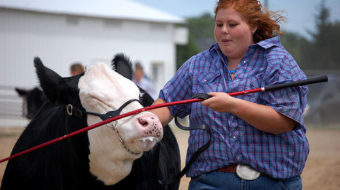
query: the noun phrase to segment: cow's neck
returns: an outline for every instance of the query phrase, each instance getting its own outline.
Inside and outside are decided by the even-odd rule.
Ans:
[[[113,135],[117,135],[112,129],[105,126],[101,126],[103,127],[96,128],[88,132],[88,134],[90,145],[90,153],[89,157],[90,163],[90,172],[97,177],[107,185],[112,185],[117,183],[128,175],[131,171],[132,165],[134,160],[142,155],[137,156],[129,153],[123,148],[116,148],[122,146],[121,142],[116,138],[112,138]]]

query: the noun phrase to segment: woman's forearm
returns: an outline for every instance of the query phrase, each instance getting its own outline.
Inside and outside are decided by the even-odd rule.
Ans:
[[[215,111],[220,112],[228,112],[234,114],[254,127],[262,131],[275,134],[279,134],[290,131],[293,129],[296,124],[295,121],[279,113],[271,107],[269,106],[259,104],[244,100],[234,97],[229,96],[227,93],[219,92],[208,93],[213,96],[206,100],[202,101],[202,105],[207,106]]]
[[[238,105],[231,106],[230,112],[237,116],[248,123],[254,127],[258,129],[266,132],[275,134],[279,134],[290,131],[295,127],[296,123],[295,121],[279,113],[275,110],[272,107],[255,103],[240,99],[235,98],[235,102],[234,100],[233,103]]]
[[[150,111],[158,116],[163,126],[169,123],[173,118],[170,111],[168,107],[164,107],[160,108],[151,110]],[[158,98],[153,104],[154,105],[164,103],[165,103],[167,102],[163,100]]]

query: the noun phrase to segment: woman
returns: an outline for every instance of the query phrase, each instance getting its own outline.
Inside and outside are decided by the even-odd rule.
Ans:
[[[190,114],[190,125],[197,125],[206,124],[212,131],[212,141],[208,149],[201,154],[193,164],[186,175],[192,178],[188,189],[302,189],[301,175],[309,150],[308,142],[305,135],[304,119],[302,114],[306,104],[307,87],[288,88],[272,92],[256,93],[233,97],[226,93],[245,90],[305,79],[306,77],[292,57],[280,44],[280,37],[274,34],[281,34],[279,23],[283,18],[276,13],[263,11],[260,2],[256,0],[218,0],[215,12],[215,28],[214,33],[217,43],[211,46],[211,48],[196,55],[187,60],[160,92],[159,98],[154,104],[187,99],[198,93],[207,93],[213,97],[198,103],[180,105],[154,110],[163,124],[167,123],[175,116],[183,117]],[[210,138],[203,130],[195,130],[190,133],[187,160],[191,157],[193,153]]]

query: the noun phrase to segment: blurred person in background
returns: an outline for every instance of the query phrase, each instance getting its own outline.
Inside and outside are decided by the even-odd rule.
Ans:
[[[85,70],[84,66],[80,63],[78,62],[74,62],[76,63],[71,64],[70,69],[70,75],[73,76],[83,73]]]
[[[274,190],[291,189],[298,190],[302,189],[301,175],[309,152],[309,147],[305,132],[303,112],[305,108],[308,88],[304,86],[288,88],[275,91],[242,95],[235,97],[230,97],[227,93],[252,89],[289,82],[306,79],[305,75],[293,58],[280,43],[280,22],[285,19],[276,12],[264,10],[259,0],[218,0],[215,12],[215,23],[214,34],[216,42],[211,48],[191,57],[182,65],[173,78],[169,80],[160,92],[159,97],[154,104],[189,99],[196,94],[203,93],[213,96],[199,103],[186,104],[167,107],[152,110],[160,119],[163,125],[171,121],[174,116],[183,117],[190,115],[190,125],[195,126],[204,124],[210,128],[212,132],[211,142],[209,148],[199,155],[187,173],[191,180],[189,186],[189,190],[232,190],[247,189]],[[209,140],[209,134],[202,130],[192,130],[188,141],[187,160],[203,145]]]
[[[133,82],[144,90],[154,99],[156,98],[156,94],[154,88],[154,86],[150,78],[145,75],[143,67],[141,63],[136,61],[134,69],[135,67],[134,73]]]

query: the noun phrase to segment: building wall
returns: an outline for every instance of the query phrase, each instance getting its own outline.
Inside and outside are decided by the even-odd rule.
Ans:
[[[168,24],[120,20],[104,19],[63,15],[46,14],[35,12],[29,12],[5,9],[0,9],[0,84],[29,87],[37,84],[37,82],[32,61],[35,56],[39,56],[42,60],[44,64],[51,68],[64,77],[69,75],[69,66],[72,62],[79,61],[86,65],[94,64],[99,61],[103,61],[109,64],[115,53],[124,53],[131,58],[132,61],[139,61],[144,65],[146,73],[152,78],[151,73],[151,63],[164,64],[164,81],[160,82],[163,84],[175,73],[175,50],[174,37],[175,29],[172,24]]]
[[[6,92],[0,89],[0,103],[1,102],[9,106],[3,109],[6,111],[10,106],[20,111],[20,106],[21,98],[12,99],[13,105],[9,105],[7,101],[1,97],[15,97],[14,87],[32,88],[38,84],[33,63],[34,56],[39,56],[45,65],[64,77],[69,76],[69,68],[70,64],[77,61],[82,62],[85,66],[93,64],[100,61],[109,64],[111,60],[116,53],[125,53],[133,61],[140,61],[144,66],[146,74],[152,78],[156,78],[155,85],[158,91],[170,77],[174,75],[175,69],[175,26],[172,24],[167,24],[125,20],[118,20],[51,14],[5,9],[0,9],[0,87],[6,89]],[[20,119],[20,113],[15,117],[11,113],[7,113],[13,116],[7,117],[0,116],[1,125],[10,126],[14,126],[23,125]],[[155,67],[163,69],[158,72],[160,76],[151,76]]]

